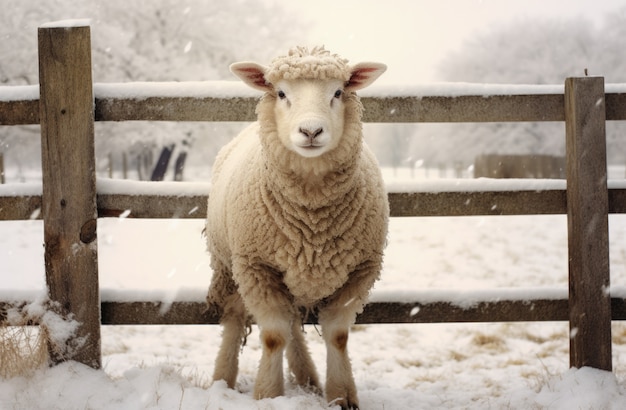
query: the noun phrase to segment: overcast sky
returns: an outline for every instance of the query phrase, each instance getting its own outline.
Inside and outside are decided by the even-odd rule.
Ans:
[[[378,81],[389,83],[423,83],[437,80],[435,69],[446,53],[462,46],[464,40],[475,32],[488,31],[493,25],[523,18],[560,18],[585,17],[593,24],[599,24],[607,13],[626,6],[626,0],[406,0],[319,0],[303,2],[294,2],[286,0],[268,0],[292,10],[310,22],[310,37],[312,44],[324,44],[328,49],[349,59],[353,63],[366,60],[385,62],[388,66],[388,72]]]

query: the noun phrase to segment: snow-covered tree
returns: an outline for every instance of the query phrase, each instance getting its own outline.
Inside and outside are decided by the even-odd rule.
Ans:
[[[521,84],[560,84],[566,76],[583,76],[586,67],[591,74],[603,70],[602,63],[596,59],[598,40],[598,32],[589,21],[580,18],[571,20],[544,19],[538,20],[522,19],[506,24],[496,25],[467,40],[462,48],[449,54],[439,65],[439,72],[443,80],[450,81]]]
[[[266,62],[275,55],[304,40],[306,25],[271,3],[252,0],[236,0],[225,2],[214,0],[159,0],[141,1],[111,0],[104,2],[97,0],[36,0],[11,4],[11,13],[0,13],[0,81],[0,85],[38,84],[37,41],[37,27],[46,22],[66,19],[89,18],[91,23],[93,77],[96,82],[158,81],[194,81],[232,79],[227,67],[231,62],[242,60],[256,60]],[[236,134],[232,126],[221,126],[217,124],[161,123],[155,126],[144,123],[103,124],[96,126],[96,150],[99,157],[130,150],[135,154],[146,148],[150,149],[167,144],[195,141],[194,154],[189,156],[191,161],[198,160],[209,166],[216,151],[232,135]],[[38,138],[23,138],[25,127],[0,127],[0,151],[5,151],[7,164],[21,160],[39,163],[40,158],[37,153]],[[31,128],[29,133],[35,135]]]
[[[584,76],[586,71],[591,75],[603,75],[607,83],[626,82],[626,59],[622,56],[626,45],[626,8],[607,16],[602,25],[597,27],[583,18],[571,19],[543,19],[537,20],[521,19],[514,22],[491,27],[471,38],[459,49],[449,54],[441,63],[438,71],[442,81],[459,82],[523,84],[563,84],[565,78],[571,76]],[[565,128],[563,123],[497,123],[493,124],[473,124],[419,125],[410,150],[413,155],[432,161],[448,161],[461,160],[467,165],[471,164],[476,156],[483,153],[518,154],[541,154],[564,155],[565,145]],[[626,153],[623,137],[626,130],[625,124],[608,124],[607,130],[609,161],[623,163]]]
[[[110,0],[104,3],[98,0],[36,0],[11,4],[11,13],[0,13],[0,56],[0,83],[13,85],[37,83],[37,27],[46,22],[74,18],[90,19],[92,31],[92,55],[94,70],[94,80],[102,82],[211,80],[229,78],[228,65],[234,61],[244,59],[267,60],[304,39],[306,24],[300,24],[295,17],[286,15],[283,10],[266,2],[250,0],[237,0],[228,2],[199,0],[162,0],[140,1]]]

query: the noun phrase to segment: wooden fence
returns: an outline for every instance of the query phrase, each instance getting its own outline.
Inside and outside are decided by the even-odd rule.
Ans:
[[[474,178],[479,178],[483,177],[492,178],[532,178],[561,179],[565,178],[565,158],[561,156],[543,155],[536,154],[524,155],[481,154],[475,158],[474,165]]]
[[[570,362],[573,367],[590,366],[611,371],[611,320],[626,320],[626,299],[611,297],[609,290],[608,213],[626,213],[626,189],[607,189],[605,131],[605,120],[626,120],[626,93],[605,93],[603,77],[566,78],[564,93],[469,95],[456,96],[434,95],[362,98],[365,108],[364,120],[370,122],[461,122],[566,121],[567,189],[389,193],[391,217],[428,216],[567,214],[569,243],[569,297],[559,299],[536,297],[529,300],[503,297],[479,301],[466,308],[444,301],[380,301],[368,304],[357,323],[489,322],[496,321],[569,321],[571,329]],[[100,301],[98,279],[96,222],[98,217],[116,216],[131,208],[131,216],[140,218],[205,217],[207,194],[201,193],[179,196],[175,194],[132,195],[97,191],[94,154],[94,121],[254,121],[255,97],[171,97],[155,95],[132,98],[125,94],[101,96],[94,92],[91,75],[89,27],[46,27],[39,28],[40,97],[2,98],[12,87],[0,87],[0,125],[41,124],[43,195],[0,196],[0,220],[26,220],[40,208],[44,226],[46,280],[51,300],[58,301],[64,314],[72,314],[82,325],[75,336],[90,341],[72,358],[97,368],[101,365],[100,324],[215,324],[219,320],[205,311],[203,302],[175,302],[164,314],[157,302],[124,302]],[[6,320],[6,315],[7,301],[0,301],[0,321]],[[310,316],[306,320],[313,324],[317,318]]]

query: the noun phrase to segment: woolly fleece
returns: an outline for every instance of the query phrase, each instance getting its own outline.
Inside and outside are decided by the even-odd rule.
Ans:
[[[330,52],[322,47],[315,47],[309,51],[306,47],[295,47],[289,51],[288,55],[275,58],[270,65],[265,75],[265,79],[271,84],[275,84],[281,79],[287,80],[308,79],[317,79],[321,80],[338,79],[347,82],[350,78],[350,71],[348,65],[348,60]]]
[[[276,95],[268,91],[257,105],[258,121],[247,128],[221,151],[213,168],[212,185],[208,206],[207,237],[214,273],[208,301],[221,307],[235,284],[250,312],[277,303],[272,295],[286,293],[293,304],[285,308],[292,312],[299,307],[319,308],[346,284],[351,274],[365,267],[377,273],[362,278],[362,285],[350,297],[362,306],[366,301],[370,289],[379,275],[387,232],[388,204],[379,168],[374,156],[363,143],[361,118],[362,106],[355,93],[344,92],[345,114],[344,134],[336,148],[318,157],[304,158],[284,146],[278,137],[273,112]],[[279,79],[342,78],[345,82],[351,78],[347,60],[339,58],[320,48],[310,51],[299,47],[274,61],[266,73],[266,80],[273,83]]]

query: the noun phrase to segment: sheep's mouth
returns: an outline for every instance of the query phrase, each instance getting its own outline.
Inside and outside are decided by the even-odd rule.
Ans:
[[[318,149],[323,148],[326,144],[315,141],[306,141],[306,142],[295,144],[298,148],[308,150],[314,150]]]
[[[325,144],[320,144],[313,142],[306,142],[308,143],[294,144],[293,146],[293,150],[301,155],[305,157],[316,157],[322,155],[326,151],[327,145]]]

